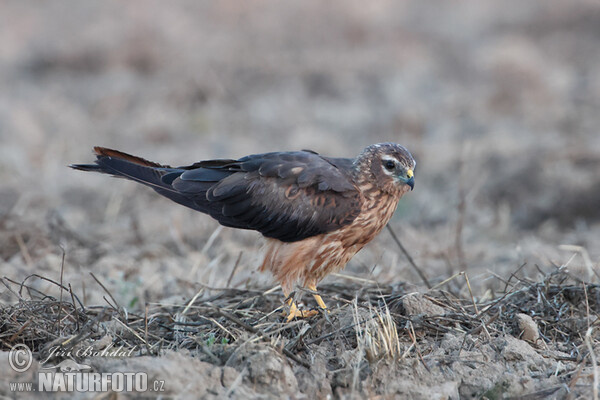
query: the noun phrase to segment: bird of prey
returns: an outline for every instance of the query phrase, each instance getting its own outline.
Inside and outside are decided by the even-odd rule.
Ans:
[[[188,166],[172,167],[155,163],[120,151],[94,146],[95,164],[74,164],[69,166],[78,170],[99,172],[129,179],[148,186],[160,194],[180,204],[209,215],[226,227],[255,230],[267,238],[266,253],[260,269],[270,271],[281,284],[289,306],[287,320],[314,315],[318,310],[301,311],[289,296],[296,284],[308,288],[321,308],[326,310],[326,305],[316,291],[316,284],[330,273],[340,271],[352,257],[381,231],[391,218],[401,197],[414,187],[414,171],[416,163],[406,147],[393,143],[381,143],[368,146],[355,158],[336,158],[323,156],[313,151],[274,152],[247,156],[237,159],[216,159],[201,161]]]

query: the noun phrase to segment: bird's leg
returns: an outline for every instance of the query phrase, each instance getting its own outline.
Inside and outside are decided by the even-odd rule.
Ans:
[[[319,307],[325,310],[327,310],[327,307],[320,295],[317,292],[316,284],[312,283],[307,285],[307,288],[316,293],[313,293],[313,296],[317,303]]]
[[[293,298],[289,298],[287,301],[288,306],[290,307],[289,312],[286,319],[286,322],[291,322],[295,318],[306,318],[311,317],[318,314],[318,310],[309,310],[307,311],[299,310]]]

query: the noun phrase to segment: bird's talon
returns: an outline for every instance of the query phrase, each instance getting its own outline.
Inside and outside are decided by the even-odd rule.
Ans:
[[[319,311],[314,309],[308,310],[301,310],[297,308],[296,304],[292,302],[290,306],[290,309],[288,314],[287,315],[286,322],[291,322],[293,319],[298,318],[309,318],[319,314]]]

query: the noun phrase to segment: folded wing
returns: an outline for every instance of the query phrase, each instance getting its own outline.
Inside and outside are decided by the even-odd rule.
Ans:
[[[361,208],[361,197],[350,176],[350,169],[337,167],[342,164],[347,167],[352,163],[349,159],[326,159],[313,152],[306,151],[258,154],[244,157],[238,160],[210,160],[175,168],[154,163],[118,151],[96,147],[95,151],[97,155],[96,165],[72,165],[73,168],[107,173],[131,179],[149,186],[162,195],[178,203],[210,215],[223,225],[243,229],[257,230],[267,237],[292,242],[323,233],[330,232],[350,223],[357,217]]]

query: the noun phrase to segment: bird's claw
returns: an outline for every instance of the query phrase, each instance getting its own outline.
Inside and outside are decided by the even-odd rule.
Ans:
[[[289,314],[287,315],[286,322],[291,322],[293,319],[298,318],[309,318],[319,314],[319,311],[314,309],[310,310],[300,310],[296,308],[294,310],[290,310]]]

